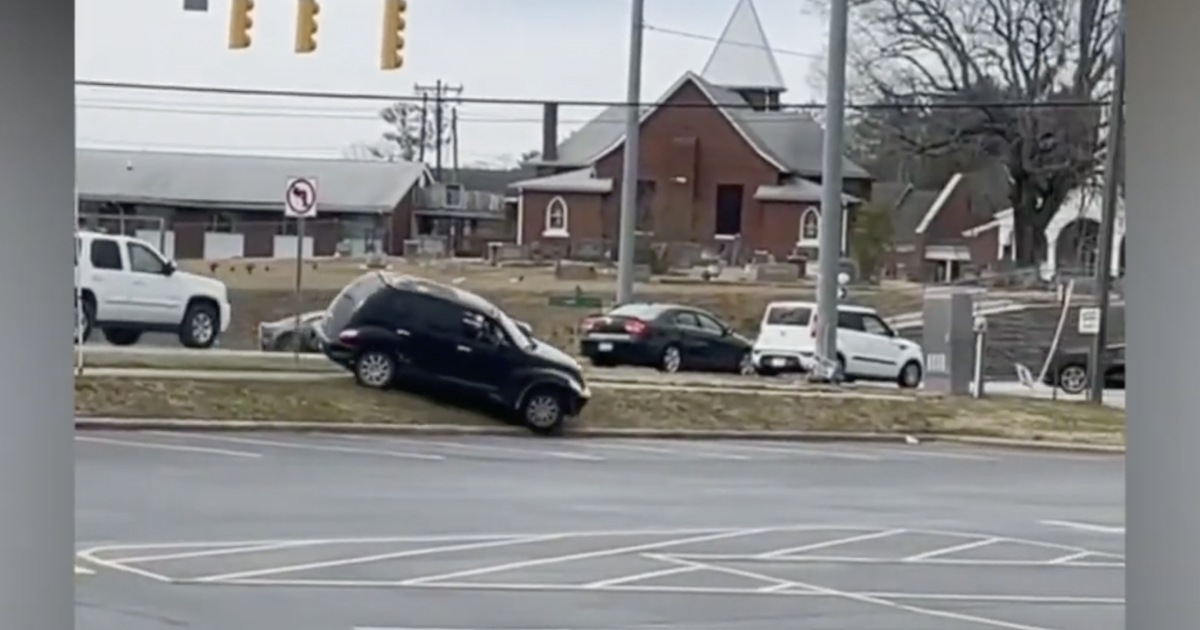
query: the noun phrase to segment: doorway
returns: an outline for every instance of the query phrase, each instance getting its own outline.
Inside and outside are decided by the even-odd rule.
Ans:
[[[741,234],[744,187],[739,184],[718,184],[716,192],[716,216],[715,235],[720,236],[737,236]]]

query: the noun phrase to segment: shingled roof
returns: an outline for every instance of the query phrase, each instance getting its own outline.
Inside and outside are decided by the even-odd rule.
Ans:
[[[389,211],[414,187],[429,180],[428,167],[418,163],[339,160],[94,149],[76,149],[76,184],[80,198],[202,207],[234,207],[247,210],[262,209],[282,212],[285,188],[290,177],[312,177],[318,181],[320,212],[370,212]]]
[[[785,174],[819,179],[822,173],[824,132],[822,126],[805,112],[753,109],[739,91],[754,90],[781,92],[785,90],[783,78],[766,38],[752,0],[739,0],[702,73],[686,72],[656,101],[661,104],[688,83],[693,84],[722,113],[732,126],[763,159]],[[559,144],[555,159],[538,164],[565,168],[587,168],[621,144],[624,139],[626,106],[616,105],[607,108]],[[843,159],[844,177],[852,179],[870,179],[870,173],[849,159]],[[639,112],[642,121],[657,110],[657,106],[646,106]]]

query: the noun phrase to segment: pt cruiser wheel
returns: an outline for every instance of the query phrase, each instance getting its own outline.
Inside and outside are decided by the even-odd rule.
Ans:
[[[356,359],[354,365],[354,371],[357,382],[362,385],[375,389],[385,389],[392,385],[395,377],[396,363],[391,356],[383,352],[371,350],[360,354]]]
[[[549,435],[561,432],[565,421],[569,413],[569,402],[564,392],[552,387],[543,387],[530,392],[524,400],[520,409],[520,419],[533,432],[544,435]]]

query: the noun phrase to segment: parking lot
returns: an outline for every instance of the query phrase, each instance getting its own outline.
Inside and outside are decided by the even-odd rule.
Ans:
[[[483,630],[626,630],[909,629],[1118,630],[1124,619],[1123,462],[1120,458],[917,446],[492,438],[451,439],[262,435],[84,433],[77,436],[77,546],[79,564],[96,573],[77,579],[77,626],[88,630],[250,627]]]

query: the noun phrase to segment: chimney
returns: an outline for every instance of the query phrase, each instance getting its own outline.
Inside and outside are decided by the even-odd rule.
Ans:
[[[558,118],[559,104],[555,102],[546,102],[543,106],[542,139],[541,159],[547,162],[551,162],[557,160],[558,124]]]

